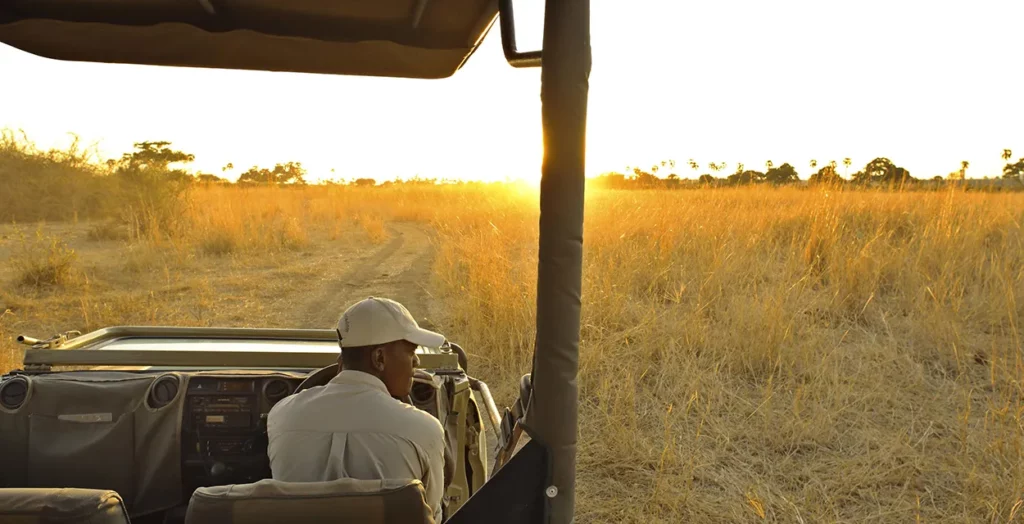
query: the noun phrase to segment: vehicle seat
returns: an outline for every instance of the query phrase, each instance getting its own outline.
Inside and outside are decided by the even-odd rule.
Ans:
[[[266,479],[255,483],[197,488],[191,497],[184,524],[311,524],[315,523],[420,524],[435,524],[429,505],[425,501],[424,487],[419,480],[372,480],[340,479],[335,481],[298,483]]]
[[[0,522],[14,524],[60,524],[69,523],[92,524],[126,524],[130,522],[121,497],[117,492],[108,490],[65,488],[0,488]]]

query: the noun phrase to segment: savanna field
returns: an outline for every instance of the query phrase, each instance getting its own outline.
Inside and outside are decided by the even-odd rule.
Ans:
[[[958,190],[892,192],[842,189],[749,187],[690,190],[590,190],[587,197],[580,372],[580,435],[577,513],[579,522],[1022,522],[1024,506],[1024,193],[983,193]],[[18,368],[21,352],[13,337],[132,324],[322,327],[320,288],[339,278],[374,280],[388,292],[470,351],[471,372],[491,385],[501,403],[511,403],[518,377],[528,370],[533,340],[538,205],[536,190],[516,185],[242,187],[195,183],[171,193],[143,181],[128,189],[84,181],[73,191],[47,184],[41,174],[99,169],[64,157],[26,162],[8,157],[0,201],[9,206],[0,231],[0,369]],[[11,170],[39,182],[39,187],[12,186]],[[371,261],[380,271],[359,270]]]

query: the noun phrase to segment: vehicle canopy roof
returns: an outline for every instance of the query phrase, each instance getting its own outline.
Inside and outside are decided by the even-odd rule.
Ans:
[[[0,41],[24,51],[54,59],[83,61],[418,78],[441,78],[451,76],[469,58],[492,25],[499,11],[496,0],[52,0],[7,0],[0,5]]]

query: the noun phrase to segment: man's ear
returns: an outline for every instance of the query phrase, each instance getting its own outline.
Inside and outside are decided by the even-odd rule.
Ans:
[[[385,361],[385,346],[375,347],[371,352],[371,364],[375,370],[381,372],[384,370],[386,362]]]

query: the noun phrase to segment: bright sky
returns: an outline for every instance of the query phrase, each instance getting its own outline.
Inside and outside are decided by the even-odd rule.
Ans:
[[[809,161],[852,158],[854,171],[876,156],[887,156],[919,177],[948,174],[968,159],[970,177],[999,174],[1004,147],[1024,157],[1024,42],[1019,35],[1024,5],[1020,0],[957,1],[859,0],[855,2],[742,0],[707,2],[592,0],[593,63],[588,130],[588,175],[675,158],[680,176],[695,176],[685,161],[696,158],[705,173],[711,161],[762,169],[766,160],[792,163],[806,179]],[[139,140],[166,140],[197,157],[195,167],[217,174],[228,161],[241,169],[297,159],[317,176],[389,178],[414,175],[470,179],[539,178],[541,154],[539,69],[512,69],[503,59],[496,26],[464,69],[448,80],[426,81],[55,62],[0,45],[0,127],[21,128],[41,146],[65,145],[71,131],[115,157]],[[543,0],[516,1],[521,50],[539,48]]]

